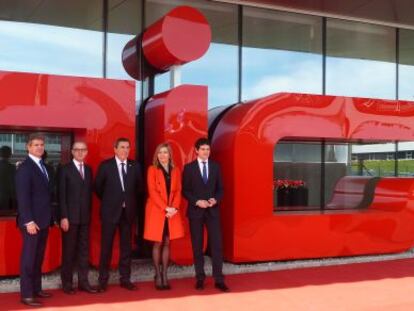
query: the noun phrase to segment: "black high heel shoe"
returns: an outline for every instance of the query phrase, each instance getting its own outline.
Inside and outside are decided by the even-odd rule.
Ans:
[[[167,276],[166,275],[162,277],[162,285],[164,290],[170,290],[171,288],[170,284],[169,284]]]
[[[157,290],[163,290],[164,288],[162,280],[162,278],[160,275],[158,279],[156,274],[154,277],[154,285]]]

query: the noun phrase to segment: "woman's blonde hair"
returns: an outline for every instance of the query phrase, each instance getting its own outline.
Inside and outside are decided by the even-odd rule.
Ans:
[[[161,148],[165,148],[168,150],[169,156],[169,165],[173,168],[174,168],[174,164],[172,151],[171,147],[169,143],[160,143],[156,148],[153,158],[153,165],[157,167],[160,167],[161,165],[158,159],[158,154]]]

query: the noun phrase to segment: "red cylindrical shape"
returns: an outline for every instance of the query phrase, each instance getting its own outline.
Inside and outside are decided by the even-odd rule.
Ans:
[[[144,32],[142,42],[143,52],[147,61],[153,66],[161,70],[167,70],[174,65],[181,65],[199,58],[203,56],[208,49],[211,39],[211,31],[209,23],[201,12],[189,6],[179,6],[172,10],[159,20],[152,25]]]

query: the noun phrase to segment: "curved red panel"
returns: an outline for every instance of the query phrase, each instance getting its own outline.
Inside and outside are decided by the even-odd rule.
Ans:
[[[392,140],[414,140],[414,117],[413,103],[406,102],[327,96],[282,93],[238,105],[229,110],[220,121],[215,131],[212,143],[213,156],[222,166],[225,189],[225,195],[222,206],[225,257],[230,261],[239,262],[339,256],[399,252],[411,248],[414,243],[414,201],[413,197],[414,179],[408,178],[383,178],[376,184],[374,200],[368,209],[343,211],[294,213],[273,213],[273,153],[275,144],[281,139],[287,137],[322,138],[348,140],[361,139]]]
[[[198,138],[207,136],[207,108],[208,102],[206,86],[186,85],[182,85],[163,93],[158,94],[150,98],[145,107],[145,157],[146,167],[152,163],[153,155],[158,144],[168,141],[171,145],[174,157],[175,164],[182,170],[184,165],[195,158],[194,147],[194,143]],[[183,198],[180,210],[185,221],[185,237],[181,239],[171,241],[171,258],[174,262],[182,264],[192,264],[192,252],[188,221],[185,216],[187,207],[185,200]]]
[[[113,156],[113,141],[120,136],[129,138],[131,142],[135,142],[135,85],[132,81],[114,80],[8,72],[0,72],[0,124],[3,129],[62,131],[72,132],[75,139],[82,139],[87,143],[89,150],[87,161],[92,167],[95,173],[99,164],[103,159]],[[0,218],[0,254],[7,254],[0,262],[0,275],[19,275],[19,262],[21,247],[21,234],[15,224],[15,218]],[[60,264],[60,231],[56,228],[51,229],[43,267],[44,273],[56,269]],[[91,262],[97,266],[99,259],[100,237],[99,205],[98,200],[94,197],[91,231]],[[115,241],[113,263],[117,263],[119,252],[119,247]],[[133,148],[131,158],[135,153],[135,148]]]

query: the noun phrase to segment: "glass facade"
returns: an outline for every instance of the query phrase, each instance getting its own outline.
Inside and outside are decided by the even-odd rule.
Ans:
[[[294,92],[318,94],[322,94],[322,18],[318,17],[281,12],[273,12],[268,10],[246,7],[243,12],[242,66],[242,101],[261,97],[279,92]]]
[[[381,98],[388,99],[396,99],[396,31],[394,28],[333,19],[327,19],[326,34],[326,93],[330,95],[341,95],[359,97]]]
[[[0,21],[0,70],[16,71],[93,77],[103,77],[103,36],[102,1],[98,0],[86,1],[79,0],[67,1],[62,0],[52,1],[44,1],[33,7],[24,0],[17,0],[9,7],[10,11],[3,12]]]
[[[182,83],[200,84],[209,86],[209,108],[245,101],[278,92],[290,92],[414,100],[414,90],[411,82],[414,77],[414,30],[391,27],[353,21],[302,14],[203,0],[115,0],[67,1],[63,0],[43,1],[38,5],[22,0],[17,0],[0,6],[0,70],[30,72],[121,79],[130,79],[122,67],[121,54],[125,43],[177,5],[190,5],[200,10],[207,17],[212,29],[212,41],[209,51],[200,59],[181,67]],[[169,72],[155,77],[154,90],[157,94],[170,88]],[[137,82],[137,104],[146,99],[151,83]]]

